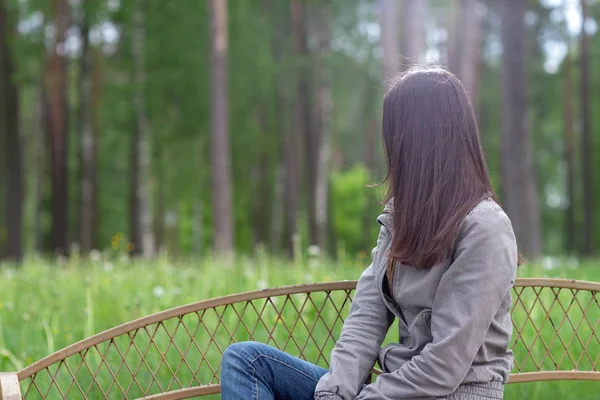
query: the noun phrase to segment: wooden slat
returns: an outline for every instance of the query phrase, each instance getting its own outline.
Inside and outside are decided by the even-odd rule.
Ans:
[[[205,386],[172,391],[160,394],[153,395],[142,398],[145,400],[174,400],[187,399],[195,397],[207,396],[213,394],[220,394],[220,385],[209,385]]]
[[[583,381],[600,381],[600,371],[541,371],[537,372],[530,372],[510,375],[508,384],[525,383],[529,382],[548,381],[574,380]]]

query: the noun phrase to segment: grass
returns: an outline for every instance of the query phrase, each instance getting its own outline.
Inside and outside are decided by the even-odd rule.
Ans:
[[[195,301],[248,290],[292,284],[357,278],[368,262],[368,259],[343,260],[335,265],[314,260],[299,262],[294,265],[264,256],[251,259],[238,259],[229,270],[221,264],[209,261],[181,261],[174,264],[164,258],[153,262],[131,262],[126,258],[100,256],[93,260],[71,260],[53,264],[41,259],[29,259],[21,269],[0,268],[0,371],[12,371],[20,369],[36,360],[86,337],[124,322],[165,309]],[[597,398],[598,383],[545,382],[529,384],[512,385],[507,388],[506,399],[588,399]],[[600,270],[594,262],[580,265],[571,261],[548,259],[538,265],[520,268],[520,276],[545,276],[600,281]],[[302,344],[308,333],[298,328],[297,339]],[[290,349],[292,353],[298,350],[292,343]],[[571,329],[566,325],[563,330]],[[334,312],[328,316],[334,318]]]

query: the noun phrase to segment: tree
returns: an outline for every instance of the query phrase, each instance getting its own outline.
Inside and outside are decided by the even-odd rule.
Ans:
[[[59,254],[68,254],[68,176],[67,160],[68,140],[68,108],[67,93],[68,65],[65,52],[66,46],[67,33],[71,23],[71,10],[68,0],[53,0],[55,28],[55,38],[51,48],[47,65],[45,81],[47,97],[46,101],[47,131],[49,139],[51,152],[51,178],[52,188],[51,205],[52,213],[51,242],[52,249]]]
[[[228,29],[227,0],[210,0],[211,28],[211,168],[214,236],[216,254],[227,255],[233,252],[233,232],[231,164],[229,133],[228,64]]]
[[[462,82],[470,98],[476,114],[478,114],[480,70],[481,63],[482,33],[483,18],[481,13],[479,12],[480,0],[454,0],[450,14],[448,48],[448,64],[450,71],[454,73]]]
[[[146,35],[143,0],[136,0],[133,18],[132,54],[133,60],[134,96],[133,100],[135,112],[135,132],[133,144],[134,148],[132,153],[135,179],[131,188],[135,191],[135,208],[134,213],[138,213],[136,224],[139,233],[131,236],[138,236],[139,242],[133,242],[141,255],[147,258],[153,257],[156,253],[153,226],[153,219],[151,185],[151,129],[146,110],[145,86],[146,82],[145,55],[145,39]]]
[[[584,238],[583,255],[588,256],[592,255],[593,247],[594,214],[593,211],[593,188],[591,150],[590,104],[589,87],[590,83],[589,74],[589,41],[588,34],[586,30],[586,23],[588,19],[588,8],[586,0],[581,0],[581,8],[582,18],[580,42],[580,84],[582,132],[581,144],[582,150],[583,186],[584,208]]]
[[[311,120],[310,105],[310,80],[311,72],[309,60],[310,56],[307,41],[307,4],[306,0],[291,0],[292,37],[294,54],[293,58],[295,67],[293,76],[296,88],[294,100],[294,114],[295,128],[292,132],[290,153],[299,153],[292,155],[289,166],[290,176],[297,175],[298,192],[296,196],[300,195],[299,189],[305,184],[308,201],[309,242],[316,245],[318,234],[318,225],[316,213],[316,203],[318,156],[321,138],[319,129],[312,124],[317,121]],[[290,223],[288,237],[292,237],[297,231],[296,222],[291,223],[292,218],[297,219],[298,205],[299,199],[294,200],[297,205],[293,206],[290,193],[288,219]],[[300,176],[304,166],[306,173],[304,177]],[[327,7],[327,5],[321,4],[317,8]],[[296,159],[295,167],[291,164]],[[304,163],[301,156],[305,154]]]
[[[22,231],[23,213],[23,175],[21,161],[21,151],[19,116],[19,90],[15,81],[14,55],[12,50],[11,41],[14,30],[14,25],[11,20],[4,0],[0,0],[0,135],[4,136],[4,141],[6,154],[4,156],[7,175],[6,199],[7,243],[6,255],[13,261],[21,262],[23,257]]]
[[[289,58],[289,50],[290,46],[286,46],[286,38],[290,36],[291,14],[288,3],[277,0],[271,0],[265,5],[276,14],[275,21],[271,30],[270,49],[275,66],[273,99],[273,116],[275,120],[275,131],[279,137],[284,138],[278,144],[279,159],[275,166],[272,194],[272,199],[270,235],[270,251],[278,251],[282,249],[282,238],[286,238],[284,245],[290,251],[288,236],[285,236],[287,223],[286,214],[288,207],[288,199],[287,192],[291,187],[287,175],[289,161],[286,156],[290,150],[291,128],[292,124],[291,117],[292,109],[290,81],[287,77],[289,66],[283,61]],[[284,17],[278,18],[281,14]]]
[[[87,254],[93,247],[96,228],[96,207],[97,187],[96,154],[97,129],[95,121],[95,114],[97,114],[100,80],[98,74],[100,70],[99,65],[93,66],[93,50],[90,45],[89,35],[91,12],[89,3],[84,3],[82,7],[83,17],[80,23],[80,34],[82,46],[79,73],[79,96],[78,121],[80,181],[79,182],[79,221],[78,233],[80,246],[82,254]]]
[[[502,63],[502,130],[501,159],[503,203],[506,211],[512,221],[520,250],[525,256],[538,257],[541,253],[541,243],[539,213],[530,137],[526,119],[527,101],[526,85],[527,81],[526,57],[523,37],[525,37],[525,14],[526,4],[525,0],[520,0],[513,2],[504,2],[502,9],[502,44],[503,48]]]
[[[401,31],[401,47],[403,59],[403,69],[409,68],[414,64],[419,62],[419,58],[423,53],[425,49],[425,25],[427,5],[427,0],[409,0],[401,2],[402,6],[401,16],[402,18]]]
[[[383,76],[384,82],[394,78],[399,73],[399,61],[398,56],[399,44],[398,42],[399,36],[397,28],[398,24],[398,2],[394,0],[380,0],[380,13],[379,17],[381,30],[381,44],[383,51]]]
[[[307,131],[307,117],[306,100],[308,88],[305,81],[300,77],[298,65],[294,74],[296,85],[294,104],[294,123],[285,138],[285,148],[284,152],[285,166],[285,180],[284,188],[286,208],[285,242],[290,255],[294,250],[294,237],[298,232],[297,225],[300,191],[300,171],[301,138]],[[300,59],[305,52],[305,25],[303,0],[291,0],[291,25],[294,54],[296,60]]]
[[[328,198],[331,144],[331,122],[332,104],[329,68],[327,64],[327,58],[329,54],[330,44],[329,19],[329,2],[320,6],[318,10],[316,32],[319,53],[317,57],[316,69],[317,85],[316,113],[317,137],[319,141],[316,164],[315,195],[315,211],[316,235],[313,240],[324,252],[327,248],[327,240],[328,226],[327,222],[328,210]]]
[[[478,10],[479,0],[462,0],[462,16],[461,25],[463,34],[460,59],[458,76],[461,80],[469,96],[477,115],[479,99],[479,81],[481,46],[482,17]]]
[[[459,76],[460,70],[460,63],[461,43],[463,39],[462,18],[462,14],[464,11],[463,2],[460,0],[451,0],[449,4],[450,9],[447,15],[447,30],[448,34],[446,47],[447,55],[447,65],[449,70],[456,75]]]
[[[565,226],[566,250],[570,255],[575,251],[576,243],[575,214],[574,209],[575,203],[574,160],[574,112],[573,107],[574,99],[574,95],[572,67],[572,57],[569,50],[564,61],[564,81],[563,85],[564,94],[563,98],[564,116],[564,120],[566,168],[566,181],[568,204],[566,211]]]

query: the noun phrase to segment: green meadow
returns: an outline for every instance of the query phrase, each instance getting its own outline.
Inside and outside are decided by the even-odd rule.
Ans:
[[[28,259],[20,269],[7,266],[0,268],[0,371],[13,371],[18,370],[47,355],[89,336],[130,320],[187,303],[239,292],[293,284],[352,279],[356,279],[368,262],[366,255],[361,259],[343,259],[333,263],[316,260],[302,260],[292,263],[260,255],[254,258],[239,258],[228,267],[222,263],[212,261],[186,260],[170,261],[165,257],[150,262],[132,261],[123,257],[113,257],[97,254],[95,258],[82,260],[75,257],[63,263],[49,262],[42,259]],[[587,382],[542,382],[508,386],[505,399],[598,399],[599,383]],[[553,277],[600,281],[600,270],[595,263],[581,263],[565,259],[547,259],[539,264],[521,267],[519,277]],[[319,351],[307,335],[307,329],[296,323],[294,334],[296,338],[285,348],[292,353],[298,352],[300,347],[308,355],[317,356]],[[552,344],[552,353],[560,352],[565,345],[580,346],[572,333],[572,326],[565,322],[560,330],[565,343],[542,337],[546,344]],[[588,319],[594,323],[599,317],[597,298],[594,306],[586,310]],[[217,329],[214,336],[217,341],[229,341],[226,331]],[[294,310],[289,306],[281,316],[274,314],[274,318],[294,318]],[[569,310],[575,322],[581,321],[582,312],[575,307]],[[193,366],[200,354],[189,351],[187,363]],[[206,325],[217,324],[217,318],[206,315]],[[323,313],[323,318],[336,318],[334,309]],[[592,344],[592,353],[600,354],[600,346],[597,342]],[[234,334],[236,340],[244,340],[247,331]],[[310,323],[312,316],[306,309],[302,317]],[[286,335],[286,329],[277,329],[272,335]],[[314,336],[319,337],[320,324],[315,324]],[[330,340],[323,352],[329,351],[334,342]],[[534,351],[543,351],[538,340]],[[535,335],[534,331],[525,331],[523,335]],[[590,361],[583,359],[582,365],[590,365]],[[540,315],[531,315],[533,319],[544,317]],[[393,340],[394,333],[390,332],[389,340]],[[108,374],[100,379],[112,379]],[[116,399],[119,392],[114,390],[113,394]],[[535,299],[527,298],[528,305]],[[191,372],[182,370],[182,376]],[[548,357],[546,364],[554,362]]]

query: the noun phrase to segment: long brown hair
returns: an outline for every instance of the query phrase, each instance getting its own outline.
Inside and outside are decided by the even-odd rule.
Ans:
[[[450,256],[454,247],[462,222],[469,212],[486,196],[495,197],[490,181],[473,109],[463,86],[453,74],[438,67],[412,68],[395,81],[384,97],[382,125],[383,140],[387,164],[387,175],[385,179],[387,190],[385,202],[393,202],[393,214],[394,220],[392,244],[389,253],[390,267],[396,262],[420,268],[430,268]]]

